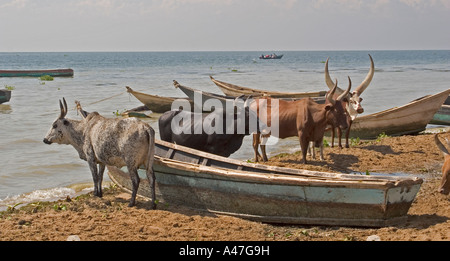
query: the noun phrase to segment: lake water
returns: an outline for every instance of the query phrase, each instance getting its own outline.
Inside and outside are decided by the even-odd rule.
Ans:
[[[280,60],[259,60],[260,52],[188,52],[72,53],[0,53],[0,69],[42,69],[73,68],[75,73],[74,78],[56,78],[52,81],[41,82],[38,78],[0,78],[0,87],[14,86],[11,101],[0,105],[0,209],[18,202],[27,202],[69,195],[92,186],[92,179],[87,163],[81,160],[73,147],[61,145],[46,145],[42,141],[52,123],[59,114],[59,99],[65,97],[69,106],[68,118],[80,119],[74,109],[74,101],[79,100],[86,111],[97,111],[104,116],[115,117],[114,113],[141,106],[140,102],[126,92],[125,86],[131,86],[134,90],[156,95],[185,97],[183,93],[173,87],[172,80],[177,80],[180,84],[206,91],[223,94],[210,80],[208,75],[213,75],[216,79],[244,86],[269,90],[299,92],[327,90],[324,80],[324,62],[330,57],[329,68],[332,79],[338,78],[341,88],[347,87],[347,76],[351,76],[354,88],[365,78],[370,66],[369,52],[373,58],[376,70],[372,83],[362,96],[366,114],[402,105],[422,96],[439,92],[450,88],[450,51],[322,51],[310,52],[293,51],[277,53],[285,56]],[[298,139],[286,139],[277,146],[268,148],[269,156],[278,153],[299,150]],[[252,158],[251,137],[246,137],[242,148],[230,157],[244,160]],[[157,114],[147,121],[158,131]]]

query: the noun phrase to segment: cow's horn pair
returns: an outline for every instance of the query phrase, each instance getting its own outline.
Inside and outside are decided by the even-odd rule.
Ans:
[[[60,101],[59,101],[61,113],[60,114],[59,119],[63,119],[67,114],[68,110],[67,108],[67,104],[65,99],[63,96],[63,104],[60,99]]]
[[[372,58],[370,54],[369,53],[369,57],[371,62],[371,66],[369,71],[366,77],[359,86],[355,89],[354,93],[358,95],[358,96],[361,95],[371,82],[374,75],[375,68],[374,67],[374,63]],[[332,89],[335,85],[329,74],[328,68],[328,64],[329,58],[328,58],[325,65],[325,81],[330,90],[331,89]],[[344,92],[341,88],[337,88],[337,92],[340,93]]]

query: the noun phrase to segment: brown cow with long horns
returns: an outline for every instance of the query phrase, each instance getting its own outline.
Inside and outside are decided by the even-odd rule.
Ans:
[[[264,143],[260,139],[271,135],[282,139],[290,137],[298,136],[303,156],[302,161],[305,165],[307,163],[306,159],[307,149],[310,142],[314,142],[316,147],[322,146],[323,138],[326,127],[331,122],[335,126],[345,129],[348,127],[347,116],[344,105],[341,100],[348,92],[350,88],[336,99],[332,98],[337,87],[337,80],[333,89],[327,93],[325,104],[319,104],[310,98],[306,98],[294,101],[288,101],[268,98],[266,99],[257,99],[251,105],[251,109],[257,112],[259,119],[271,127],[271,134],[267,135],[255,134],[253,136],[254,159],[256,163],[260,155],[258,151],[258,146],[261,147],[263,161],[267,161],[267,157]],[[278,118],[278,122],[272,119],[274,115]],[[274,133],[274,128],[277,128],[278,133]],[[259,108],[267,106],[265,110]],[[323,153],[321,153],[321,160],[323,160]]]

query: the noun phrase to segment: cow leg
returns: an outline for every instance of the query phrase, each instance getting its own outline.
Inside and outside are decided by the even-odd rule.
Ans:
[[[337,128],[338,140],[338,146],[341,150],[343,148],[342,145],[341,140],[342,136],[342,132],[341,128]]]
[[[155,182],[156,178],[152,166],[148,166],[150,167],[147,167],[147,171],[146,173],[149,183],[151,191],[151,209],[156,209],[156,201]]]
[[[302,155],[302,161],[300,161],[304,164],[308,164],[307,163],[306,157],[309,144],[309,141],[308,141],[302,137],[301,133],[299,131],[299,138],[300,144]]]
[[[102,197],[99,191],[98,190],[98,172],[97,165],[95,161],[96,160],[89,160],[88,162],[91,172],[93,178],[94,186],[94,196]]]
[[[320,142],[320,146],[319,144],[320,150],[320,160],[323,161],[324,159],[323,152],[324,148],[323,143],[323,138]]]
[[[334,148],[335,130],[335,127],[332,127],[331,130],[331,148]],[[339,145],[340,143],[340,138],[339,140]],[[339,132],[338,130],[338,134],[339,136]]]
[[[309,142],[308,151],[307,155],[310,155],[312,159],[315,159],[315,147],[314,142]]]
[[[130,176],[132,184],[132,194],[129,205],[127,206],[131,207],[135,205],[135,201],[139,185],[140,179],[138,175],[137,169],[138,168],[134,167],[127,166]]]
[[[266,145],[262,145],[261,143],[260,148],[261,146],[262,158],[265,163],[266,161],[267,163],[268,159],[266,152]]]
[[[97,196],[102,197],[102,184],[103,176],[105,169],[105,165],[103,164],[98,164],[98,171],[97,178],[98,176],[97,183],[97,190],[99,195]]]
[[[259,158],[261,157],[258,151],[258,147],[260,144],[260,134],[253,134],[253,140],[252,144],[254,152],[254,162],[258,162]]]
[[[349,135],[351,127],[353,121],[351,120],[349,121],[349,125],[346,131],[346,146],[344,147],[349,148],[349,143],[348,138],[349,140]]]

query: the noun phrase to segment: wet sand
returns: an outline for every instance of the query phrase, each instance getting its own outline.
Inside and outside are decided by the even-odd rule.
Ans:
[[[291,226],[266,224],[237,218],[196,211],[182,206],[159,204],[156,210],[148,210],[149,204],[140,198],[136,207],[127,208],[129,194],[113,186],[107,189],[103,198],[94,197],[91,193],[77,197],[53,202],[37,202],[18,209],[11,209],[0,213],[0,241],[65,241],[70,235],[76,235],[82,241],[260,241],[365,241],[370,235],[377,235],[381,241],[433,241],[450,240],[450,197],[438,193],[443,157],[433,141],[433,134],[424,134],[415,136],[387,137],[376,141],[360,142],[347,149],[325,148],[325,161],[313,160],[307,165],[300,164],[301,153],[285,154],[273,156],[267,164],[330,171],[355,172],[412,173],[424,178],[424,183],[410,209],[405,223],[394,227],[374,228],[331,227],[325,226]],[[446,133],[441,135],[450,139],[450,133]]]

